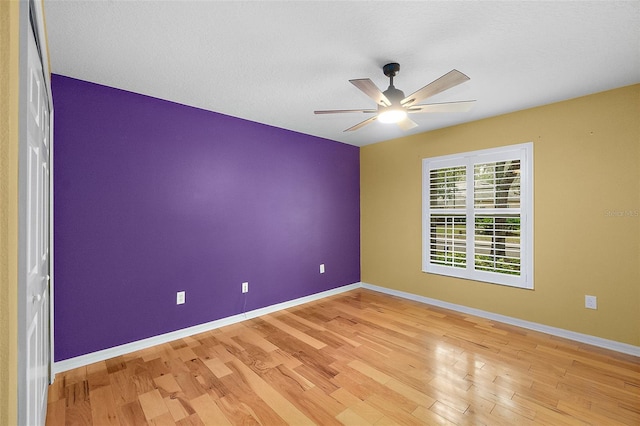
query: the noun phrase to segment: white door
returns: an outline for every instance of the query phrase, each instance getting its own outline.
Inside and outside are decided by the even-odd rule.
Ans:
[[[28,153],[27,157],[26,218],[27,223],[26,250],[26,301],[26,343],[26,420],[27,425],[44,425],[45,421],[49,373],[49,274],[49,191],[50,163],[49,159],[50,139],[49,127],[50,107],[46,93],[41,61],[33,32],[28,30],[28,90],[27,137]]]

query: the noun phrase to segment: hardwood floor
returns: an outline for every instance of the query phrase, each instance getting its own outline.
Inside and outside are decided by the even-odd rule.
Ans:
[[[567,424],[640,425],[640,359],[480,318],[465,315],[363,289],[360,289],[59,374],[49,390],[47,425],[226,425],[230,424],[407,425],[428,424],[485,425]]]

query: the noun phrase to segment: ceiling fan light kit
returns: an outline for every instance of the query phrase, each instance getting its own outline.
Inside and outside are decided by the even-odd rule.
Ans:
[[[402,91],[395,88],[392,80],[398,73],[401,66],[397,63],[389,63],[383,66],[383,72],[390,80],[389,87],[383,92],[369,79],[358,79],[349,81],[378,104],[377,110],[373,109],[338,110],[315,110],[314,114],[351,113],[355,112],[366,113],[375,113],[376,115],[343,131],[354,131],[372,122],[377,120],[383,123],[397,123],[400,128],[406,131],[418,125],[408,117],[408,113],[444,112],[462,112],[470,109],[474,101],[465,101],[431,104],[415,104],[421,101],[469,80],[469,77],[455,69],[406,97]]]
[[[387,107],[379,107],[378,120],[383,123],[397,123],[406,118],[407,114],[406,110],[401,108]]]

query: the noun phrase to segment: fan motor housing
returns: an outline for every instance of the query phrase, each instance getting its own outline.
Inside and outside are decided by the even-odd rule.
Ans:
[[[405,98],[404,92],[400,90],[391,85],[388,89],[383,92],[383,93],[391,103],[393,105],[400,104],[400,101]]]

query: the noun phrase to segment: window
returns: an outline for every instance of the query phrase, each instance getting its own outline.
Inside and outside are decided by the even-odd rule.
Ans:
[[[524,288],[533,289],[533,143],[526,143],[517,145],[440,157],[423,159],[423,272],[438,274]]]

